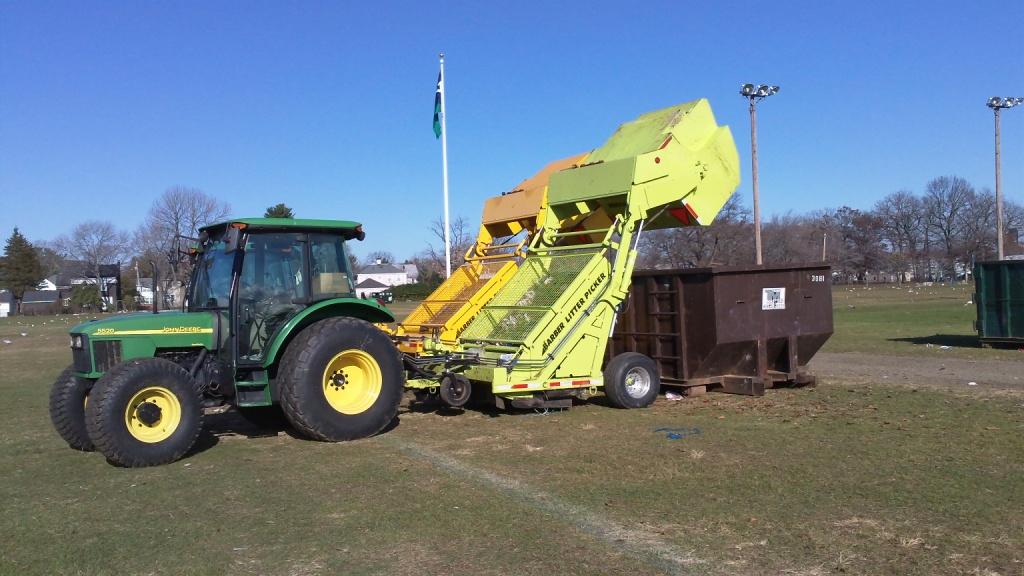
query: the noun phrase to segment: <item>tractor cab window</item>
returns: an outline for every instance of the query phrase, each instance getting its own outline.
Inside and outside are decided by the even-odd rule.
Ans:
[[[311,286],[314,300],[345,296],[351,296],[353,292],[352,276],[348,256],[343,238],[337,235],[319,234],[310,234],[311,268]]]
[[[235,253],[224,253],[224,244],[220,241],[209,241],[196,261],[194,274],[189,297],[189,309],[228,309]]]
[[[284,324],[305,307],[309,297],[306,273],[304,243],[297,234],[280,233],[250,234],[245,245],[245,254],[238,287],[239,331],[239,358],[246,360],[260,360],[273,337]]]

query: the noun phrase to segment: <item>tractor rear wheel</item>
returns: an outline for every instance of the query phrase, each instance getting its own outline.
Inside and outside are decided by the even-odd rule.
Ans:
[[[660,389],[660,378],[657,366],[653,360],[645,355],[633,352],[626,352],[616,356],[609,362],[604,371],[604,391],[611,404],[618,408],[641,408],[649,406],[655,401]]]
[[[165,464],[179,459],[192,447],[202,428],[203,418],[201,396],[189,374],[179,365],[161,358],[148,358],[127,361],[114,367],[98,380],[91,393],[86,410],[86,424],[90,437],[98,450],[112,463],[128,467],[138,467]]]
[[[75,376],[72,367],[67,367],[52,385],[49,400],[49,409],[51,420],[56,430],[63,440],[72,448],[83,451],[94,451],[94,446],[88,435],[85,422],[85,410],[92,382],[88,380]]]
[[[398,351],[386,334],[366,321],[348,317],[324,319],[304,329],[289,345],[282,359],[278,373],[281,406],[287,418],[299,432],[311,438],[323,441],[353,440],[374,435],[386,427],[395,417],[404,390],[404,372]]]

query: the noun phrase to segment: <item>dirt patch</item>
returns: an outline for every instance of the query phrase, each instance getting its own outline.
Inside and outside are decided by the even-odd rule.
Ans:
[[[968,390],[973,388],[986,389],[1024,391],[1024,353],[1021,354],[1021,361],[979,361],[954,358],[907,356],[887,356],[856,353],[829,353],[823,352],[816,355],[810,364],[811,371],[820,378],[858,381],[865,380],[874,383],[919,386],[935,386]]]

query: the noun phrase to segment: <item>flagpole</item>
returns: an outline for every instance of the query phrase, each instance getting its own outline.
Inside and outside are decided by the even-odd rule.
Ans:
[[[439,53],[441,82],[440,83],[440,104],[441,110],[440,114],[442,149],[443,177],[444,211],[444,231],[445,253],[446,278],[451,276],[451,265],[450,242],[448,173],[447,154],[447,138],[445,104],[444,53]]]

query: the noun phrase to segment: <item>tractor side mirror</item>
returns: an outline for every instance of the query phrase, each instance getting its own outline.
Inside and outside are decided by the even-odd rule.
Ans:
[[[224,247],[224,253],[230,253],[236,251],[240,248],[241,230],[238,228],[229,226],[225,234],[224,239],[225,246]]]
[[[365,233],[363,230],[361,225],[357,225],[355,228],[349,229],[344,230],[342,233],[345,240],[358,239],[356,240],[363,241],[365,238]]]

